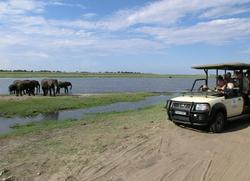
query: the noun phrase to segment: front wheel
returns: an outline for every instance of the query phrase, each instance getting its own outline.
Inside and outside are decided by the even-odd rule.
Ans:
[[[212,120],[213,120],[213,122],[210,127],[210,131],[214,133],[221,133],[224,129],[226,117],[225,116],[222,112],[219,112],[216,114],[215,115]]]

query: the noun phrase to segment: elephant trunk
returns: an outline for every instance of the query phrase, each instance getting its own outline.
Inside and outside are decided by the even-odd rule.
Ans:
[[[69,86],[70,84],[70,90],[72,90],[72,84],[70,82]]]

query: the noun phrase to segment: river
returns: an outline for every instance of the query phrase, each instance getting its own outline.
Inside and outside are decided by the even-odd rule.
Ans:
[[[60,81],[68,81],[72,82],[73,86],[72,93],[98,93],[119,92],[173,92],[186,90],[191,88],[194,81],[194,79],[192,78],[137,78],[61,78]],[[4,78],[0,78],[0,95],[8,94],[8,86],[15,80],[24,80],[22,79]],[[30,78],[39,81],[42,79],[40,78]]]

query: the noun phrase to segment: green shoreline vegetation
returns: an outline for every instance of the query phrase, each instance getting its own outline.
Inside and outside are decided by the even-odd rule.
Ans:
[[[92,115],[80,120],[71,120],[55,121],[35,122],[24,125],[16,125],[11,128],[13,128],[11,132],[4,134],[0,134],[0,139],[16,136],[20,136],[28,134],[36,134],[45,133],[49,131],[54,130],[61,132],[68,130],[66,129],[80,130],[85,129],[83,130],[90,132],[89,136],[99,133],[107,131],[107,133],[114,132],[116,136],[120,131],[130,129],[134,131],[136,129],[141,129],[148,124],[157,123],[161,122],[165,119],[165,115],[163,111],[163,104],[159,104],[155,106],[150,106],[142,109],[130,111],[120,112],[103,113]]]
[[[26,72],[8,71],[0,71],[0,78],[41,78],[45,77],[49,78],[53,77],[54,78],[199,78],[204,77],[204,75],[182,74],[159,74],[139,73],[134,73],[130,72],[126,73],[124,72],[110,73],[95,73],[67,72],[40,72],[24,71]]]
[[[2,96],[0,99],[0,116],[6,117],[21,116],[32,116],[37,115],[41,113],[48,113],[57,111],[61,110],[72,109],[88,108],[102,105],[106,105],[118,102],[133,102],[143,100],[150,96],[160,95],[156,93],[108,93],[106,94],[96,94],[84,96],[84,95],[63,96],[51,97],[46,97],[40,96],[30,97],[26,96],[22,97],[8,96]]]

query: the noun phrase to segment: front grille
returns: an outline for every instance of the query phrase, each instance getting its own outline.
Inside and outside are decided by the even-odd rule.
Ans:
[[[172,116],[173,120],[177,121],[188,122],[189,122],[189,117],[186,116],[174,115]]]
[[[191,109],[192,103],[187,103],[177,102],[173,102],[172,105],[173,110],[174,109],[178,109],[189,110]]]
[[[189,124],[190,122],[190,114],[192,107],[192,103],[188,102],[177,102],[173,101],[171,104],[170,109],[170,115],[173,121],[186,123]]]

